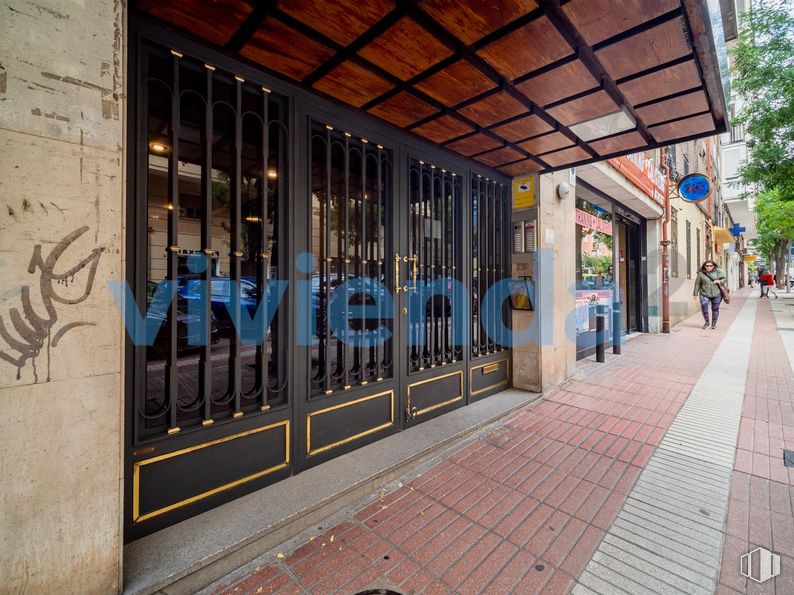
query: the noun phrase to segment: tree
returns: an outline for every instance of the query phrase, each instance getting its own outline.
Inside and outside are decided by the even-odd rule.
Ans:
[[[740,177],[745,184],[757,184],[760,190],[777,189],[784,200],[794,200],[794,13],[786,9],[786,0],[762,0],[741,17],[743,22],[736,46],[732,52],[735,70],[732,83],[744,105],[732,124],[745,124],[749,154],[747,163],[740,168]]]
[[[794,200],[784,200],[780,191],[776,189],[762,192],[758,195],[756,203],[757,237],[755,241],[755,247],[761,254],[768,255],[769,267],[774,261],[779,285],[783,283],[785,267],[785,258],[791,241],[794,237]]]

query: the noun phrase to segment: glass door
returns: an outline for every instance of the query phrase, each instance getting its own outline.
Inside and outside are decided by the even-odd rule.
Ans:
[[[406,331],[405,360],[407,379],[405,412],[408,424],[416,423],[436,414],[464,404],[463,348],[461,333],[466,323],[465,294],[463,289],[461,260],[463,253],[462,213],[463,181],[460,174],[412,157],[408,161],[407,199],[400,209],[407,235],[404,254],[395,254],[395,263],[400,269],[401,286],[397,285],[396,292],[400,299],[402,317]]]
[[[134,145],[134,221],[135,245],[133,290],[138,311],[144,314],[145,337],[133,332],[131,391],[127,457],[126,539],[134,539],[287,476],[292,472],[290,449],[292,389],[288,382],[290,309],[277,290],[276,279],[288,280],[289,228],[287,224],[289,165],[287,99],[216,64],[144,41],[134,96],[137,124],[131,133]]]
[[[398,264],[394,258],[393,150],[347,131],[335,124],[312,120],[310,124],[310,144],[308,153],[310,218],[309,241],[311,262],[306,267],[310,276],[311,298],[308,393],[299,413],[298,466],[310,466],[366,444],[398,429],[397,408],[398,396],[395,360],[396,307],[393,298]]]
[[[619,284],[621,304],[621,325],[623,333],[630,333],[639,330],[641,298],[640,271],[641,246],[640,237],[640,226],[621,217],[618,221],[619,253]]]

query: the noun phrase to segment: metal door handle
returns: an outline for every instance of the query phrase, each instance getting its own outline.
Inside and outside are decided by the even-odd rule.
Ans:
[[[400,285],[400,257],[399,253],[395,253],[394,262],[394,279],[395,293],[399,293],[402,289]]]
[[[418,268],[417,264],[418,260],[416,254],[409,257],[405,256],[406,260],[411,262],[411,267],[412,285],[409,289],[412,291],[416,292],[417,290]]]

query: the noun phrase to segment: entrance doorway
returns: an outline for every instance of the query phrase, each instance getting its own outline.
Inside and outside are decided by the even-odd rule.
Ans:
[[[619,283],[621,307],[621,329],[624,334],[642,330],[642,315],[641,311],[643,287],[640,276],[642,257],[641,226],[636,223],[618,215],[616,221],[618,240],[618,249]]]
[[[131,289],[146,326],[157,330],[153,343],[130,345],[128,358],[125,540],[133,540],[388,435],[504,389],[510,382],[510,354],[504,334],[510,321],[507,303],[486,310],[488,290],[508,276],[509,179],[489,177],[487,169],[442,151],[432,151],[372,120],[356,116],[217,54],[193,56],[137,35],[132,43],[130,130],[135,149],[130,156]]]

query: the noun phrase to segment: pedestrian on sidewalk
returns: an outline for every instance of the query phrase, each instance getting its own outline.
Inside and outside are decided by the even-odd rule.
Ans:
[[[703,264],[697,274],[694,285],[693,296],[696,299],[700,298],[701,309],[705,322],[703,328],[708,328],[715,329],[719,315],[719,308],[722,301],[722,294],[719,286],[726,281],[726,276],[717,266],[716,262],[712,260],[707,260]],[[709,320],[709,306],[711,310],[711,323]]]
[[[769,300],[769,294],[770,292],[774,294],[777,300],[778,296],[775,290],[776,282],[776,276],[773,276],[768,270],[762,274],[760,278],[761,284],[761,297],[765,297]]]

